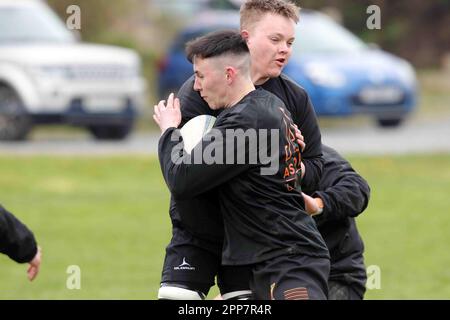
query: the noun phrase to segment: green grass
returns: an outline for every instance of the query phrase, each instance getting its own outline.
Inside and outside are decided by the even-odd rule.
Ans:
[[[370,183],[372,191],[371,200],[368,210],[357,220],[366,246],[366,265],[377,265],[381,268],[382,284],[381,290],[369,290],[366,298],[375,299],[450,299],[450,254],[448,248],[450,241],[450,169],[450,155],[436,155],[432,156],[416,156],[365,158],[353,159],[354,164]]]
[[[142,157],[124,158],[56,158],[44,157],[4,158],[0,158],[0,177],[1,203],[13,212],[33,230],[43,250],[43,261],[41,273],[34,283],[29,284],[25,278],[25,266],[17,265],[2,255],[0,262],[0,298],[49,299],[143,299],[154,298],[157,291],[165,245],[169,239],[170,231],[167,214],[168,196],[156,160]],[[66,289],[67,269],[68,265],[78,265],[81,269],[81,290],[70,290]]]
[[[156,299],[165,247],[170,238],[170,224],[168,216],[168,195],[156,158],[132,156],[128,157],[18,157],[0,156],[0,202],[29,226],[34,232],[43,250],[42,272],[32,284],[26,278],[26,266],[17,264],[0,254],[0,299]],[[371,184],[372,196],[369,208],[358,220],[359,229],[365,241],[367,265],[378,265],[381,270],[381,290],[369,290],[366,297],[370,299],[450,299],[450,256],[448,246],[450,242],[450,169],[450,155],[377,157],[350,157],[353,164]],[[81,290],[66,289],[67,269],[71,264],[81,267]],[[213,289],[210,296],[216,293],[218,289]]]

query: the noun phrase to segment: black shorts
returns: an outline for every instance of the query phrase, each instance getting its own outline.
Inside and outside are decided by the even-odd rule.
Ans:
[[[362,300],[363,296],[352,286],[346,284],[342,282],[334,281],[330,280],[328,284],[329,286],[329,300]]]
[[[302,255],[292,255],[288,256],[280,256],[275,258],[258,264],[254,266],[252,279],[250,285],[254,300],[298,300],[303,299],[320,300],[327,299],[328,295],[328,280],[330,268],[330,263],[329,259],[323,258],[318,258]]]
[[[363,299],[366,290],[365,286],[367,279],[367,274],[362,251],[356,251],[342,257],[338,260],[332,261],[329,282],[329,288],[330,292],[329,299],[334,299],[331,288],[331,282],[338,283],[351,289],[350,299],[356,299],[353,293],[357,295],[358,299]]]
[[[166,254],[164,262],[161,283],[174,283],[182,285],[192,290],[197,290],[203,292],[206,296],[210,289],[215,283],[215,279],[217,275],[217,283],[222,294],[234,291],[249,290],[250,268],[245,266],[221,266],[222,242],[204,240],[193,235],[186,230],[179,227],[174,227],[172,239],[166,249]]]

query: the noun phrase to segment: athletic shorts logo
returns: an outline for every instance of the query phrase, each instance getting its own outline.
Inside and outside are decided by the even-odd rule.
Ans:
[[[182,263],[178,266],[174,267],[174,270],[195,270],[196,268],[192,266],[187,262],[186,263],[186,259],[184,256],[183,259]]]
[[[309,300],[309,296],[308,293],[307,288],[303,287],[299,287],[295,288],[284,291],[284,298],[287,300]]]

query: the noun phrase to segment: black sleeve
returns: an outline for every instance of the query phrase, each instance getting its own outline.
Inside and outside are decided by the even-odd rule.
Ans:
[[[239,115],[235,115],[233,118],[229,117],[223,120],[218,120],[213,128],[191,152],[191,154],[186,153],[183,148],[182,138],[179,130],[174,128],[167,129],[159,140],[158,152],[160,164],[164,178],[173,196],[177,199],[189,199],[212,189],[220,185],[238,175],[249,168],[249,164],[226,164],[227,155],[226,152],[236,152],[236,150],[249,150],[245,146],[236,144],[234,150],[225,147],[226,139],[216,139],[215,137],[220,136],[225,137],[225,129],[247,128],[248,124],[239,119]],[[223,150],[221,157],[223,161],[218,161],[211,163],[206,163],[204,158],[196,156],[206,150]]]
[[[321,134],[316,115],[308,95],[304,92],[306,98],[303,106],[299,123],[296,123],[303,135],[306,143],[306,147],[302,155],[303,162],[305,166],[305,175],[302,181],[302,189],[307,192],[314,190],[318,190],[320,180],[322,175],[323,165]]]
[[[324,209],[322,215],[318,216],[318,221],[329,220],[338,220],[357,216],[367,208],[370,195],[370,188],[368,184],[352,167],[349,162],[342,157],[334,150],[324,145],[324,151],[325,165],[319,191],[313,192],[313,197],[320,197],[324,203]]]
[[[182,86],[179,90],[177,96],[180,100],[182,119],[180,126],[181,128],[187,122],[191,119],[199,115],[204,115],[202,114],[217,116],[218,112],[211,109],[209,107],[205,100],[203,100],[199,93],[193,89],[194,81],[194,76],[191,76]]]
[[[0,252],[7,255],[13,260],[19,263],[29,262],[33,259],[37,252],[37,245],[33,233],[13,215],[1,206],[0,207]]]

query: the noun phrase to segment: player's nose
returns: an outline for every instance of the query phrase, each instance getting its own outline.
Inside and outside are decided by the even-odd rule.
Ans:
[[[195,91],[200,91],[201,89],[201,87],[198,80],[196,78],[194,82],[194,87],[193,87]]]

